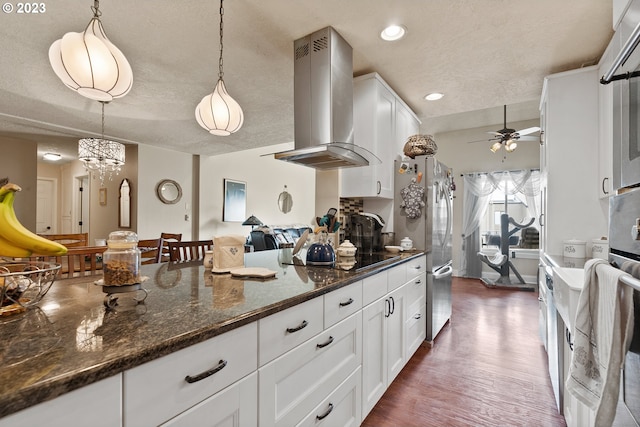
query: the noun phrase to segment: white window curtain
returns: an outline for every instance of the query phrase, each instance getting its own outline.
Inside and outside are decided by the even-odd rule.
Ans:
[[[480,277],[482,267],[477,254],[480,249],[480,241],[478,232],[480,221],[484,216],[488,207],[491,195],[495,190],[499,190],[507,195],[513,195],[520,192],[525,195],[528,204],[527,211],[529,217],[537,219],[533,225],[540,229],[537,223],[539,216],[540,171],[524,170],[518,171],[501,171],[486,173],[473,173],[464,175],[464,185],[463,204],[464,208],[462,230],[462,251],[460,273],[461,277]]]

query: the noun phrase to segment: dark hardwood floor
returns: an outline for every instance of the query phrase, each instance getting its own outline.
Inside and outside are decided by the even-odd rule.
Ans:
[[[453,426],[566,426],[565,420],[556,409],[547,368],[546,353],[538,334],[538,307],[537,292],[499,289],[488,289],[478,280],[453,278],[453,311],[451,320],[438,335],[432,348],[425,344],[421,346],[361,425],[368,427]]]

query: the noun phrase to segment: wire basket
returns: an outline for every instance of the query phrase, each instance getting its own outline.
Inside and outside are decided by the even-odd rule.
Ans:
[[[425,155],[430,157],[436,154],[437,150],[437,146],[434,140],[432,135],[417,134],[409,137],[403,148],[403,151],[405,155],[413,159],[417,156]]]
[[[7,315],[23,311],[30,306],[37,304],[44,296],[48,292],[56,278],[61,267],[61,264],[36,261],[24,261],[4,262],[0,261],[0,316]]]

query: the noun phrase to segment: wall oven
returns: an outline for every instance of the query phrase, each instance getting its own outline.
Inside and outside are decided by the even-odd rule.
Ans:
[[[601,84],[613,84],[613,188],[617,189],[640,184],[640,48],[636,48],[640,42],[640,0],[633,0],[623,18],[617,31],[612,40],[614,51],[618,52],[610,69],[602,76]]]
[[[640,425],[640,188],[610,198],[610,214],[609,237],[610,246],[609,261],[615,267],[620,268],[632,274],[632,278],[626,277],[622,279],[627,287],[623,289],[634,293],[634,334],[629,351],[627,352],[621,382],[620,402],[614,425],[627,426],[632,425],[629,417],[634,420],[636,426]]]

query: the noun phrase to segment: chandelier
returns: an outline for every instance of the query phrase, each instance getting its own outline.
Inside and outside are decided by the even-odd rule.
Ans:
[[[195,114],[198,124],[212,134],[220,136],[227,136],[237,131],[242,127],[244,118],[243,112],[240,106],[227,92],[223,79],[223,16],[224,12],[223,5],[223,0],[220,0],[220,48],[218,81],[213,92],[205,96],[196,107]]]
[[[83,33],[69,32],[52,44],[49,50],[49,59],[53,70],[66,86],[83,96],[98,101],[107,102],[126,95],[132,87],[132,70],[127,60],[121,51],[108,40],[100,19],[99,1],[95,0],[92,9],[94,15]]]
[[[100,180],[100,186],[104,188],[104,180],[107,175],[111,181],[113,173],[118,174],[125,163],[125,145],[114,141],[104,139],[104,102],[101,102],[102,108],[102,127],[101,138],[84,138],[79,140],[78,151],[78,158],[83,163],[86,170],[90,173],[97,173]]]

